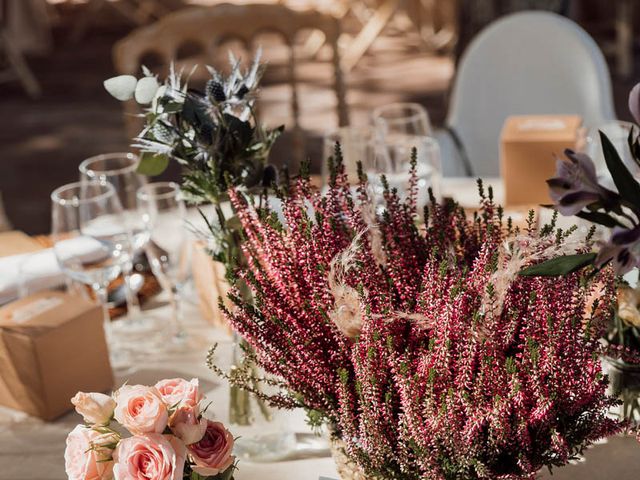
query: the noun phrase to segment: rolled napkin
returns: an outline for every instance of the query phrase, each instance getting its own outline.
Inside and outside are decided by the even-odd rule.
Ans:
[[[28,291],[37,291],[62,286],[65,282],[65,275],[59,266],[53,249],[49,248],[35,252],[8,256],[0,258],[0,305],[18,298],[20,287],[24,286]],[[101,243],[91,237],[78,237],[67,240],[58,245],[58,249],[78,257],[81,262],[99,261],[104,255]]]

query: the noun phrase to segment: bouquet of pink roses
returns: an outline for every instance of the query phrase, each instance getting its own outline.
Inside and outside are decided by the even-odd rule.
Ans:
[[[201,408],[201,396],[198,379],[186,380],[177,378],[162,380],[152,387],[140,385],[124,385],[111,396],[100,393],[79,393],[71,400],[79,414],[83,416],[85,423],[77,425],[67,437],[65,456],[65,469],[70,480],[136,480],[142,478],[158,480],[231,480],[236,467],[232,453],[234,438],[222,423],[206,419]]]

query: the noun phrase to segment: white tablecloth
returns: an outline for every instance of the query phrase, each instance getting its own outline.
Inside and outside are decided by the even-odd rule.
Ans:
[[[46,423],[0,406],[0,480],[61,480],[65,478],[63,454],[66,434],[82,419],[72,412],[52,423]],[[228,386],[207,369],[205,362],[206,351],[214,343],[220,343],[217,358],[220,366],[229,365],[231,358],[231,340],[226,333],[209,326],[201,317],[194,303],[186,302],[185,308],[187,328],[194,345],[190,353],[180,353],[145,355],[136,363],[136,367],[126,371],[116,372],[118,386],[124,382],[151,384],[162,378],[181,376],[188,378],[198,377],[211,404],[207,414],[228,424]],[[616,437],[587,450],[586,460],[558,469],[554,469],[553,480],[600,480],[608,478],[619,480],[637,480],[640,470],[640,447],[633,437]],[[269,463],[257,463],[241,460],[238,471],[235,476],[236,480],[317,480],[319,476],[338,478],[331,457],[324,457]],[[304,422],[303,412],[283,412],[272,426],[262,423],[254,427],[246,428],[229,427],[235,435],[246,436],[283,426],[299,433],[311,433]],[[471,205],[475,203],[473,180],[457,180],[444,187],[445,193],[458,192],[461,203]],[[163,306],[153,312],[168,321],[169,313],[168,306]],[[498,199],[501,191],[498,183],[493,179]],[[548,472],[542,472],[542,478],[550,478]]]

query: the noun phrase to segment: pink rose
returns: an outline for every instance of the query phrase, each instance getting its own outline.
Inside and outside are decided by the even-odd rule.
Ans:
[[[207,425],[207,429],[203,438],[198,442],[187,447],[195,464],[192,468],[197,473],[203,476],[213,476],[225,471],[234,464],[235,457],[231,456],[234,440],[230,432],[226,429],[222,423],[208,420]]]
[[[186,453],[184,444],[174,436],[151,433],[144,435],[131,437],[121,440],[113,454],[114,465],[113,472],[115,480],[140,480],[144,479],[163,480],[182,480]]]
[[[66,447],[64,455],[65,463],[65,470],[69,480],[107,480],[112,478],[113,463],[111,459],[112,450],[108,445],[117,442],[115,435],[103,434],[83,425],[77,425],[69,434],[66,440]]]
[[[181,378],[175,378],[173,379],[167,379],[159,381],[154,387],[157,388],[165,402],[170,408],[180,406],[186,406],[195,407],[200,401],[203,398],[199,391],[199,381],[195,378],[189,381]]]
[[[179,407],[170,418],[169,425],[171,431],[187,445],[197,442],[203,438],[207,428],[207,420],[204,418],[199,418],[199,411],[198,407],[186,407]]]
[[[107,425],[110,421],[117,403],[109,396],[101,393],[89,393],[79,392],[71,399],[71,403],[75,406],[76,411],[81,415],[86,423],[94,425]]]
[[[157,389],[140,385],[125,385],[118,390],[114,395],[116,400],[116,406],[114,414],[116,420],[126,428],[134,435],[139,435],[147,433],[160,433],[164,431],[168,421],[168,409]]]

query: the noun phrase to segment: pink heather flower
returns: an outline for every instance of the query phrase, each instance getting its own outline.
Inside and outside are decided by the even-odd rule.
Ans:
[[[195,378],[189,381],[179,378],[160,380],[155,386],[161,395],[165,403],[171,408],[178,406],[187,406],[194,407],[202,400],[202,395],[199,390],[199,380]]]
[[[113,470],[115,480],[140,480],[144,479],[163,480],[182,480],[186,454],[185,446],[180,440],[171,435],[163,435],[155,433],[150,433],[143,435],[130,437],[121,440],[113,454],[114,465]]]
[[[291,390],[291,396],[272,396],[273,405],[301,406],[320,412],[352,458],[368,473],[386,478],[433,479],[450,478],[531,480],[542,467],[563,463],[595,440],[621,431],[622,424],[606,417],[608,410],[617,400],[607,395],[607,380],[603,377],[598,357],[607,351],[599,341],[611,320],[615,289],[613,270],[582,271],[561,277],[526,277],[517,275],[521,268],[556,256],[559,251],[567,254],[588,252],[592,245],[571,245],[550,228],[538,233],[531,226],[518,233],[509,228],[490,196],[482,195],[482,210],[470,219],[458,205],[431,203],[425,213],[426,226],[418,228],[414,188],[405,202],[389,188],[384,192],[385,208],[370,212],[367,183],[361,183],[355,196],[340,164],[325,195],[313,189],[305,178],[290,185],[282,203],[283,223],[279,223],[269,210],[252,206],[235,190],[228,193],[247,238],[242,250],[248,262],[238,273],[252,287],[252,300],[246,303],[237,289],[229,296],[236,306],[224,314],[251,346],[261,367]],[[594,186],[591,167],[586,159],[571,153],[558,197],[574,208],[584,204],[581,194],[606,195]]]
[[[206,431],[203,438],[198,442],[187,447],[194,464],[192,467],[193,471],[203,476],[214,476],[225,471],[233,465],[235,459],[232,455],[234,440],[232,435],[225,427],[222,423],[209,420],[207,423]]]
[[[116,435],[102,434],[84,425],[77,425],[69,434],[66,441],[66,447],[64,455],[66,473],[69,480],[108,480],[112,478],[113,463],[111,459],[112,450],[110,446],[118,441]]]
[[[139,385],[123,385],[114,395],[116,402],[116,407],[114,413],[115,419],[134,435],[139,435],[149,433],[160,433],[164,431],[168,421],[168,408],[163,400],[161,395],[156,388]]]

